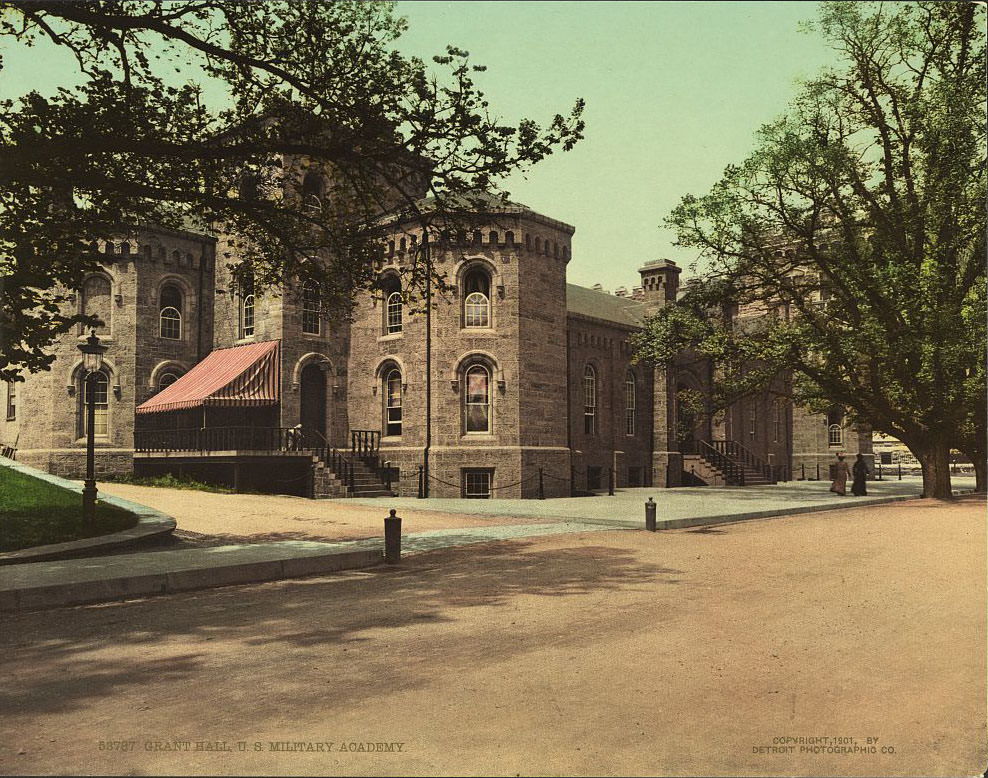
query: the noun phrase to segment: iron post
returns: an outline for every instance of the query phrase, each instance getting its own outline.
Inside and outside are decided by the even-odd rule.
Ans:
[[[389,516],[384,519],[385,531],[385,549],[384,553],[385,561],[389,564],[396,564],[400,561],[401,549],[401,526],[402,518],[396,516],[396,509],[390,509]]]
[[[656,531],[656,504],[651,496],[645,504],[645,529],[652,532]]]

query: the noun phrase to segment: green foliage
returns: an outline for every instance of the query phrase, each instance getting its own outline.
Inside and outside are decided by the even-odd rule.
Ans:
[[[985,344],[985,7],[970,3],[821,3],[819,21],[811,26],[840,53],[843,64],[807,81],[785,115],[761,128],[755,151],[740,164],[730,166],[708,194],[684,197],[669,219],[681,245],[700,249],[710,269],[682,300],[691,313],[664,310],[649,322],[639,342],[640,356],[668,364],[676,349],[687,347],[714,361],[721,403],[784,378],[794,399],[817,409],[839,402],[858,419],[904,440],[915,452],[944,451],[947,440],[984,440]]]
[[[63,489],[6,467],[0,466],[0,551],[8,551],[102,535],[123,530],[135,525],[137,521],[135,515],[97,500],[95,526],[87,527],[82,515],[82,498],[80,494]]]
[[[190,490],[219,493],[234,493],[234,489],[227,487],[200,482],[188,477],[176,476],[169,473],[161,476],[149,477],[142,477],[131,475],[117,475],[107,479],[113,482],[144,486]]]
[[[471,63],[467,52],[452,46],[434,61],[444,76],[433,77],[423,61],[398,54],[393,45],[406,26],[389,3],[310,0],[239,2],[232,0],[105,0],[98,2],[0,0],[0,40],[6,45],[37,46],[39,57],[54,46],[71,51],[78,63],[82,85],[0,102],[0,379],[48,367],[54,357],[44,349],[79,318],[67,306],[67,296],[100,261],[92,245],[143,224],[196,229],[220,228],[238,236],[229,256],[217,260],[252,267],[258,288],[281,286],[287,278],[316,281],[327,315],[344,316],[356,293],[371,286],[379,233],[372,229],[383,213],[402,209],[431,223],[456,218],[448,205],[476,192],[495,193],[506,174],[528,168],[558,150],[568,150],[583,136],[582,101],[578,99],[567,116],[556,115],[544,126],[525,118],[513,127],[494,114],[474,78],[485,69]],[[305,202],[290,163],[303,161],[326,175],[326,192]],[[426,192],[435,199],[428,215],[417,204]],[[420,283],[425,270],[416,266],[413,282]],[[217,103],[206,98],[218,90],[225,96]]]

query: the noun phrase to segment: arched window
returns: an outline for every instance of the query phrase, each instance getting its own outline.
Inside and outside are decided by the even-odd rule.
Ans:
[[[844,417],[844,409],[838,406],[834,406],[829,409],[827,414],[828,436],[828,447],[841,447],[844,443],[843,437]]]
[[[464,327],[490,327],[490,276],[482,268],[474,268],[467,273],[464,278]]]
[[[302,333],[320,335],[321,319],[320,315],[321,301],[320,289],[314,281],[306,281],[302,288]]]
[[[302,186],[302,200],[303,208],[312,211],[320,211],[322,208],[322,202],[324,190],[322,177],[315,171],[308,171],[303,179]]]
[[[159,392],[176,382],[181,376],[181,374],[174,371],[166,371],[158,378],[157,391]]]
[[[161,291],[159,301],[159,333],[161,338],[176,339],[181,339],[182,310],[183,300],[181,291],[174,284],[166,284]]]
[[[238,192],[240,200],[249,201],[257,200],[259,195],[259,176],[251,172],[245,172],[240,178],[238,185]]]
[[[626,374],[626,436],[634,436],[636,427],[636,386],[634,374],[630,370]]]
[[[498,232],[494,231],[490,231],[488,237],[490,245],[497,245],[499,241],[499,237]]]
[[[401,436],[402,432],[402,380],[401,373],[396,367],[386,373],[384,385],[385,389],[385,436]]]
[[[585,423],[585,435],[595,435],[595,419],[597,399],[596,384],[596,373],[594,369],[591,365],[586,365],[584,373],[584,383],[585,405],[584,417]]]
[[[476,364],[467,369],[465,376],[466,390],[464,394],[465,404],[465,428],[467,433],[490,433],[490,397],[489,393],[490,373],[484,365]]]
[[[94,424],[93,428],[95,437],[108,437],[108,399],[109,379],[106,373],[101,370],[92,381],[87,381],[84,373],[80,378],[81,386],[78,395],[80,399],[79,408],[79,437],[85,437],[88,433],[88,404],[91,398],[95,405]]]
[[[86,315],[96,315],[103,323],[95,328],[97,333],[108,333],[110,329],[111,307],[110,303],[111,297],[111,285],[109,279],[100,275],[93,275],[84,282],[82,290],[82,312]],[[92,327],[86,327],[79,331],[86,331]]]
[[[513,231],[507,231],[505,234],[505,242],[509,245],[514,245],[514,235]]]
[[[255,321],[254,312],[255,308],[254,275],[252,271],[248,270],[241,274],[239,281],[239,296],[240,300],[239,311],[240,316],[239,329],[239,338],[253,337],[255,329]]]
[[[397,334],[403,332],[403,303],[400,280],[395,274],[387,274],[382,282],[384,306],[383,313],[384,317],[383,326],[384,335]]]

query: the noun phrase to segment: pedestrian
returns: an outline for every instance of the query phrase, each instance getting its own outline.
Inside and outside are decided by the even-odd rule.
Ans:
[[[837,456],[838,461],[835,467],[835,471],[833,480],[830,491],[842,496],[846,496],[846,484],[850,471],[845,461],[845,453],[838,453]]]
[[[864,496],[867,494],[866,489],[866,477],[869,472],[862,454],[858,453],[852,469],[853,473],[853,481],[851,489],[852,493],[856,496]]]

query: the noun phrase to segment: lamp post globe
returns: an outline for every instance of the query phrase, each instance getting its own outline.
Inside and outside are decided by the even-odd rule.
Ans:
[[[103,364],[103,356],[107,349],[101,342],[93,329],[88,339],[77,346],[83,355],[83,367],[85,372],[84,401],[86,405],[87,453],[87,468],[83,491],[83,515],[85,523],[90,527],[94,525],[97,493],[95,478],[95,394],[96,380]]]

